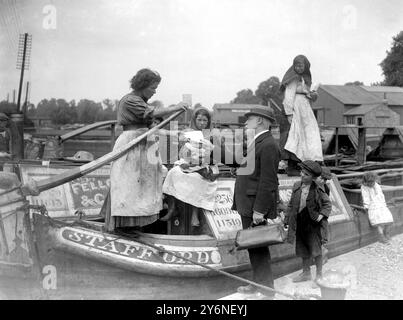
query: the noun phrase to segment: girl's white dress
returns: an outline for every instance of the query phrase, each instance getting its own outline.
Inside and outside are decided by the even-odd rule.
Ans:
[[[194,171],[204,168],[211,168],[213,172],[218,173],[218,167],[215,165],[208,165],[194,166],[187,170],[181,169],[180,164],[189,161],[194,157],[198,160],[199,158],[199,152],[193,153],[194,149],[194,145],[191,143],[186,143],[180,152],[181,160],[176,162],[174,167],[168,172],[163,184],[162,192],[178,199],[195,207],[202,208],[206,210],[214,211],[216,193],[218,184],[217,180],[213,181],[203,178],[200,174]],[[212,149],[205,149],[201,146],[200,155],[202,154],[209,161],[209,155]],[[203,135],[200,130],[199,132],[202,138]],[[190,158],[186,156],[192,154]],[[207,144],[211,144],[208,140]],[[209,148],[213,148],[212,144]]]
[[[297,94],[303,91],[306,83],[295,80],[286,85],[285,95],[283,103],[286,115],[293,115],[292,121],[288,135],[287,141],[284,148],[290,152],[294,153],[301,161],[309,160],[318,161],[323,161],[322,145],[321,141],[319,128],[308,98],[303,94]]]
[[[368,209],[368,215],[370,223],[373,226],[385,224],[393,223],[393,217],[391,213],[386,204],[384,195],[382,190],[379,184],[375,183],[373,187],[369,187],[362,185],[361,187],[361,191],[363,202],[364,208]]]

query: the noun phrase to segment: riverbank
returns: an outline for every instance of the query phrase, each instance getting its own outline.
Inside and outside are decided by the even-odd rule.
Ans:
[[[348,300],[399,300],[403,299],[403,233],[393,237],[389,244],[375,243],[368,246],[348,253],[331,259],[324,265],[323,270],[325,272],[332,269],[346,273],[352,284],[348,290],[345,299]],[[275,280],[275,288],[281,291],[291,294],[297,293],[304,294],[320,295],[320,289],[314,287],[312,281],[299,283],[293,283],[292,279],[302,271],[298,271]],[[233,300],[257,300],[265,298],[261,295],[244,295],[237,293],[222,298],[222,300],[232,299]],[[288,300],[290,299],[277,294],[274,300]],[[312,266],[312,275],[315,276],[315,268]]]

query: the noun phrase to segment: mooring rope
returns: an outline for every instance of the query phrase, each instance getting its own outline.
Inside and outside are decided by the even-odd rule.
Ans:
[[[225,276],[254,286],[262,290],[263,291],[273,293],[277,293],[284,296],[294,300],[304,299],[308,299],[308,297],[319,299],[321,297],[314,295],[290,294],[258,283],[235,275],[225,271],[217,269],[207,265],[202,264],[193,260],[179,255],[171,251],[164,248],[139,239],[139,233],[135,237],[131,234],[127,234],[123,232],[118,233],[124,235],[127,237],[131,237],[135,241],[147,246],[151,247],[159,252],[166,253],[189,262],[195,265],[197,265]]]

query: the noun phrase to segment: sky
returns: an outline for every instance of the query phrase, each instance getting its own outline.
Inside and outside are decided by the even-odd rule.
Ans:
[[[392,38],[403,29],[403,1],[398,0],[172,0],[0,0],[0,100],[4,100],[9,93],[11,101],[13,88],[18,92],[20,70],[16,69],[19,34],[26,32],[32,35],[32,46],[29,69],[23,78],[31,83],[29,100],[36,104],[44,98],[60,98],[77,101],[84,98],[99,101],[106,99],[119,99],[130,91],[129,81],[139,69],[146,67],[156,70],[161,74],[162,80],[156,94],[151,100],[161,100],[165,106],[180,102],[183,94],[192,94],[192,102],[211,108],[216,103],[227,103],[235,97],[237,92],[245,88],[256,89],[259,83],[273,76],[282,77],[296,55],[303,54],[310,60],[313,84],[339,84],[359,80],[368,85],[383,79],[380,63],[385,57],[392,44]]]

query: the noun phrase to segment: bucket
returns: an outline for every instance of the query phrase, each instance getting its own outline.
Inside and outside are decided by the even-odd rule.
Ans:
[[[320,287],[322,300],[344,300],[346,295],[347,289],[345,288],[334,288],[323,286],[318,286]]]

